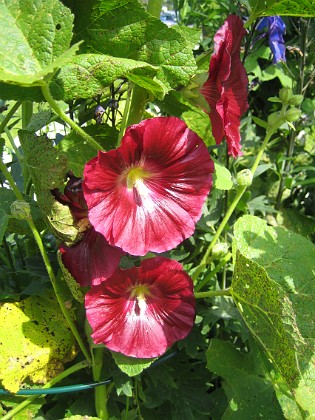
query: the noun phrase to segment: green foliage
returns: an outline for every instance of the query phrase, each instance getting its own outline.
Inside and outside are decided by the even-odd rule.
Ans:
[[[27,87],[42,84],[42,80],[53,74],[56,70],[64,65],[75,53],[79,46],[74,46],[68,51],[72,35],[72,22],[73,18],[69,10],[57,0],[48,3],[41,0],[34,1],[28,0],[22,4],[11,1],[0,3],[1,25],[6,28],[0,42],[1,59],[0,76],[1,81]],[[5,59],[10,56],[10,60]]]
[[[110,383],[82,393],[57,394],[40,397],[24,408],[25,396],[1,394],[0,415],[8,418],[139,419],[205,420],[210,419],[305,419],[314,417],[315,372],[314,275],[315,202],[314,53],[315,26],[313,1],[276,0],[232,2],[226,1],[173,0],[178,25],[168,27],[152,14],[137,0],[97,0],[85,1],[8,0],[0,2],[0,22],[4,28],[0,43],[0,85],[1,97],[0,122],[0,296],[0,376],[2,387],[14,392],[23,387],[65,386],[102,381]],[[187,273],[193,277],[197,299],[195,324],[190,334],[159,359],[136,359],[106,350],[103,345],[94,345],[85,317],[84,299],[87,289],[82,289],[63,264],[58,247],[61,241],[70,247],[83,238],[81,226],[66,205],[59,202],[51,192],[56,188],[63,194],[68,170],[82,178],[85,164],[97,155],[97,149],[108,151],[117,148],[128,124],[158,116],[177,116],[205,142],[214,162],[213,186],[193,236],[163,255],[181,262]],[[209,107],[199,90],[207,78],[214,35],[230,13],[246,17],[247,34],[242,45],[241,55],[249,78],[249,111],[241,120],[242,156],[235,160],[227,159],[225,141],[217,145],[212,134]],[[286,63],[272,64],[267,38],[260,38],[255,28],[257,18],[274,15],[303,17],[286,19]],[[126,255],[121,260],[120,268],[138,266],[142,258]],[[97,106],[103,107],[101,114],[94,114]],[[265,133],[273,135],[265,145]],[[150,0],[149,7],[158,7]],[[143,258],[154,257],[151,252]]]
[[[244,216],[235,224],[234,235],[235,268],[232,286],[232,295],[245,321],[252,332],[262,345],[283,378],[290,390],[294,393],[297,404],[306,412],[313,413],[315,408],[310,395],[315,386],[314,379],[314,355],[315,333],[313,326],[314,274],[315,248],[313,244],[303,237],[281,228],[272,228],[267,226],[266,222],[256,217]]]
[[[28,378],[35,383],[44,383],[63,370],[64,364],[72,360],[75,355],[74,339],[69,328],[64,322],[64,318],[57,309],[56,300],[49,295],[44,298],[30,297],[18,303],[5,303],[0,310],[0,317],[1,355],[0,376],[3,386],[11,392],[17,392],[23,381]]]

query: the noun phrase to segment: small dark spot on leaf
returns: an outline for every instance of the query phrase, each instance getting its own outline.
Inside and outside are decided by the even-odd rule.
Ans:
[[[56,30],[60,30],[61,29],[61,25],[59,22],[56,26]]]

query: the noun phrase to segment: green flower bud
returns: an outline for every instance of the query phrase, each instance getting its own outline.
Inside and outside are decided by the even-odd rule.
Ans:
[[[285,114],[285,119],[289,122],[293,122],[299,119],[301,115],[301,110],[300,110],[296,108],[291,108],[287,110]]]
[[[280,112],[274,112],[268,116],[268,126],[272,127],[274,126],[278,126],[279,122],[282,118]]]
[[[10,207],[12,216],[15,218],[20,219],[28,219],[30,216],[30,206],[28,202],[22,201],[17,200],[12,203]]]
[[[301,104],[304,98],[303,95],[293,95],[290,100],[289,103],[291,105],[297,106]]]
[[[212,251],[212,255],[214,258],[215,259],[222,259],[229,251],[229,245],[226,243],[218,243],[214,245]]]
[[[286,87],[280,90],[279,95],[279,96],[283,104],[285,105],[289,104],[290,101],[293,96],[292,90],[290,88]]]
[[[253,176],[252,172],[248,169],[243,169],[245,170],[242,170],[237,174],[236,179],[239,186],[245,186],[247,187],[251,185],[252,184]]]

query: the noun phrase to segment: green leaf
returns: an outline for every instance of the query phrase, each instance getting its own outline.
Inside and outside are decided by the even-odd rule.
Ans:
[[[3,237],[6,231],[8,224],[9,218],[7,214],[4,210],[1,209],[1,206],[0,209],[0,243],[2,243]]]
[[[196,64],[192,53],[190,36],[188,42],[183,34],[174,29],[169,28],[158,19],[147,13],[138,0],[130,0],[126,1],[114,0],[110,2],[106,0],[94,0],[87,2],[73,2],[72,9],[75,15],[75,40],[79,42],[82,38],[85,42],[81,47],[82,52],[96,52],[117,57],[121,57],[149,63],[159,68],[156,77],[164,85],[167,90],[174,89],[181,85],[186,85],[196,70]]]
[[[14,303],[4,303],[0,309],[0,334],[1,340],[0,355],[0,376],[3,386],[11,392],[17,392],[24,379],[28,378],[35,383],[46,383],[63,370],[64,364],[72,360],[76,354],[73,335],[60,311],[59,306],[55,298],[49,296],[43,297],[32,296],[20,302]]]
[[[67,158],[65,154],[56,150],[52,145],[52,141],[45,136],[37,136],[26,130],[18,130],[19,137],[23,150],[25,162],[29,170],[34,185],[38,203],[45,214],[50,214],[51,207],[55,201],[50,191],[55,188],[63,187],[65,176],[67,172]]]
[[[156,359],[157,358],[149,359],[145,359],[130,357],[124,355],[120,353],[115,352],[111,352],[112,355],[115,361],[115,362],[122,372],[126,373],[130,377],[138,375],[145,369],[149,367]]]
[[[0,80],[3,82],[17,84],[21,86],[29,86],[42,85],[47,77],[63,66],[76,52],[78,45],[74,45],[68,51],[72,35],[72,24],[73,18],[69,9],[64,6],[57,0],[48,1],[40,0],[26,0],[22,2],[9,0],[0,3],[0,24],[4,29],[0,39]]]
[[[164,94],[165,87],[159,82],[153,79],[159,69],[145,62],[101,54],[82,54],[73,58],[70,63],[64,66],[58,74],[52,81],[51,88],[55,98],[67,101],[79,98],[90,98],[102,94],[107,87],[117,79],[125,77],[137,84],[145,88],[157,97],[162,98]]]
[[[213,176],[214,182],[214,187],[220,190],[229,190],[233,187],[233,183],[231,174],[229,170],[225,167],[216,161],[214,161],[215,171]]]
[[[248,0],[250,7],[250,18],[247,24],[248,25],[255,21],[258,17],[278,15],[285,16],[292,16],[311,17],[315,17],[314,1],[310,0],[301,0],[297,1],[293,0],[284,0],[280,1],[276,0],[267,0],[263,1],[259,0]]]
[[[277,220],[280,225],[311,240],[315,232],[315,218],[305,215],[293,208],[282,208],[277,215]]]
[[[181,117],[183,118],[189,128],[198,134],[198,136],[202,138],[207,146],[210,146],[216,144],[212,135],[211,124],[209,116],[203,111],[197,108],[191,106],[192,109],[183,113]]]
[[[287,385],[294,395],[296,401],[302,409],[311,413],[315,412],[315,404],[312,396],[315,390],[314,350],[315,346],[314,300],[315,296],[315,247],[311,242],[299,235],[281,228],[268,227],[265,221],[253,216],[244,216],[235,224],[233,250],[235,258],[235,269],[232,285],[232,295],[245,321],[255,337],[259,340],[269,357],[284,379]]]
[[[94,148],[93,148],[75,132],[73,131],[67,135],[58,143],[57,150],[63,153],[65,153],[68,159],[68,165],[77,177],[81,177],[83,174],[84,165],[97,154]],[[118,131],[113,127],[103,124],[98,125],[91,125],[84,128],[84,131],[94,138],[106,151],[115,148],[117,143]]]
[[[207,363],[207,368],[224,379],[223,386],[230,402],[229,406],[223,415],[223,419],[239,419],[262,418],[277,420],[283,418],[280,406],[275,397],[272,383],[263,377],[263,371],[258,367],[254,357],[250,354],[245,354],[236,349],[231,343],[215,339],[211,339],[209,348],[206,353]]]

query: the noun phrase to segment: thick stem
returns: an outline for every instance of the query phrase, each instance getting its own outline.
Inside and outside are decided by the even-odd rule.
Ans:
[[[62,111],[56,102],[51,95],[50,92],[48,84],[44,84],[46,85],[41,86],[41,89],[44,97],[49,104],[50,106],[57,115],[64,121],[76,132],[89,144],[95,149],[98,150],[104,150],[99,144],[80,127],[69,117]]]
[[[147,91],[143,88],[140,87],[136,85],[134,85],[131,98],[129,113],[127,123],[126,125],[127,127],[133,124],[136,124],[140,122],[143,116],[149,97]]]
[[[109,415],[107,409],[108,390],[106,385],[101,385],[95,388],[95,406],[97,415],[99,419],[104,420],[109,420]],[[104,348],[94,348],[94,362],[92,367],[93,371],[93,375],[94,381],[99,381],[103,364]]]
[[[58,302],[61,310],[67,321],[71,330],[77,341],[79,346],[88,362],[91,363],[91,358],[76,327],[65,305],[61,295],[59,292],[57,282],[49,259],[45,249],[40,235],[30,215],[26,220],[31,230],[42,257],[49,277],[51,282]],[[24,201],[23,195],[17,187],[11,174],[6,167],[0,159],[0,169],[3,173],[10,185],[18,200]]]

